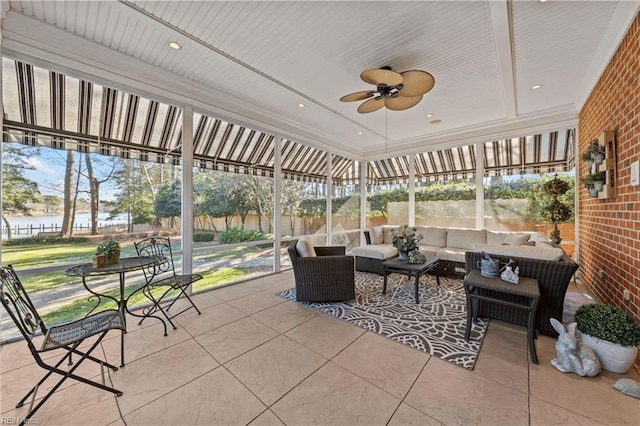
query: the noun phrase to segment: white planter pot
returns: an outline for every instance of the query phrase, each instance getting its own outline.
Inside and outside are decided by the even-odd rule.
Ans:
[[[636,358],[637,354],[637,347],[627,347],[611,343],[607,341],[598,339],[584,333],[581,333],[583,343],[594,351],[598,357],[603,369],[615,373],[625,373],[629,370]]]

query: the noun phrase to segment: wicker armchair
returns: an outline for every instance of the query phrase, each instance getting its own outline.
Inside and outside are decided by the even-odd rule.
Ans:
[[[520,276],[537,279],[539,285],[540,297],[536,314],[535,327],[541,334],[557,338],[557,333],[550,324],[550,317],[562,322],[564,300],[568,286],[573,275],[580,266],[565,254],[560,261],[552,261],[524,258],[501,256],[491,254],[492,259],[498,259],[502,262],[506,262],[510,259],[514,260],[519,268]],[[479,302],[478,317],[490,317],[526,326],[527,322],[526,312],[506,306]],[[482,258],[482,253],[476,252],[467,252],[465,256],[465,267],[467,272],[478,268],[477,264]],[[519,296],[511,295],[517,301]]]
[[[298,240],[293,240],[287,249],[293,267],[296,291],[296,300],[301,301],[321,302],[330,301],[343,301],[355,299],[354,264],[354,258],[350,255],[345,255],[346,249],[342,246],[314,246],[316,257],[300,257],[296,248]]]

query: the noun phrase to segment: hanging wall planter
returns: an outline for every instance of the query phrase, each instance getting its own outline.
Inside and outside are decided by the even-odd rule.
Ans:
[[[589,191],[591,198],[597,198],[599,192],[603,189],[605,181],[606,175],[604,172],[600,172],[596,173],[591,173],[585,176],[582,181],[585,185]]]
[[[599,144],[598,139],[594,139],[590,144],[588,150],[589,155],[590,154],[591,158],[595,164],[597,166],[601,165],[604,161],[605,157],[605,151],[603,147]]]

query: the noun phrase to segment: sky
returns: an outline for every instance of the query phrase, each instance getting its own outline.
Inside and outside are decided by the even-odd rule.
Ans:
[[[24,171],[24,176],[29,179],[38,183],[40,191],[42,195],[53,195],[62,196],[62,192],[64,187],[64,181],[66,158],[66,151],[53,149],[44,147],[40,147],[40,155],[30,157],[26,162],[35,169]],[[112,201],[114,198],[114,188],[110,185],[105,183],[100,186],[100,199],[106,201]],[[110,167],[106,169],[104,164],[100,164],[100,161],[93,161],[94,170],[94,174],[100,176],[109,171]],[[86,187],[87,183],[85,178],[81,183],[81,187]],[[101,156],[92,155],[92,159],[100,160]],[[77,168],[79,155],[76,154],[76,166]]]

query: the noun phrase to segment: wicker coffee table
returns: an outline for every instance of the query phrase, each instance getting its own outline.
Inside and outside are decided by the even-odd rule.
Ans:
[[[384,275],[383,294],[386,294],[387,278],[389,274],[394,273],[405,275],[409,277],[415,277],[415,303],[419,303],[419,281],[421,276],[431,271],[435,270],[437,284],[440,285],[440,278],[438,273],[438,269],[440,258],[434,255],[427,256],[426,262],[421,264],[413,264],[408,261],[402,260],[397,257],[382,263],[384,270]]]

